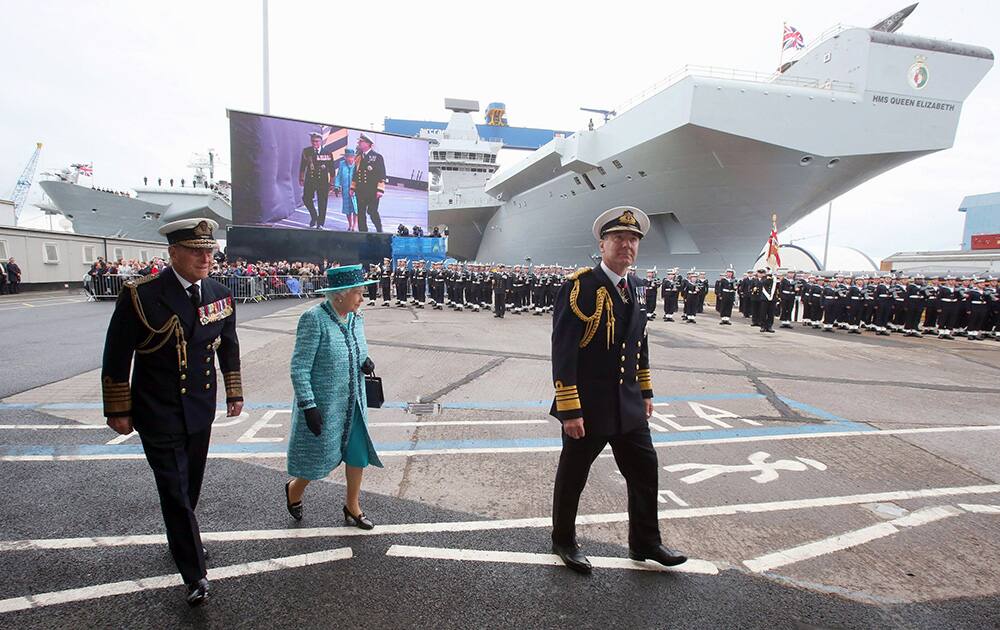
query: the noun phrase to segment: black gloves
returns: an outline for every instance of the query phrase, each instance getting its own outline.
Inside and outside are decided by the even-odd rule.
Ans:
[[[321,433],[323,425],[323,420],[318,408],[315,407],[304,410],[304,414],[306,422],[308,428],[315,436],[319,436]]]
[[[372,360],[368,357],[361,366],[361,370],[364,374],[369,375],[373,375],[375,368],[375,366]]]

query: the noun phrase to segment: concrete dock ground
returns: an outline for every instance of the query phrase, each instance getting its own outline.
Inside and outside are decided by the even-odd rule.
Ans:
[[[136,436],[119,437],[103,425],[99,379],[101,348],[112,304],[84,303],[74,296],[17,296],[0,302],[7,341],[0,350],[7,376],[0,388],[0,523],[0,624],[4,627],[502,627],[979,628],[1000,626],[1000,343],[828,334],[797,328],[765,336],[739,318],[725,328],[710,311],[695,324],[652,322],[648,326],[656,411],[650,423],[660,462],[661,527],[665,542],[693,558],[673,571],[627,560],[626,492],[609,452],[596,461],[581,503],[578,535],[596,567],[594,576],[581,577],[560,566],[549,550],[551,495],[561,428],[547,413],[552,396],[549,356],[550,317],[372,307],[364,310],[370,353],[384,382],[388,405],[370,414],[371,433],[386,467],[366,469],[362,506],[377,525],[370,533],[344,527],[340,515],[344,490],[341,470],[306,491],[304,521],[295,523],[285,511],[283,489],[292,392],[288,372],[298,314],[316,301],[275,301],[238,307],[246,407],[242,417],[217,419],[199,514],[214,591],[208,606],[188,610],[166,547],[153,479]],[[417,400],[441,403],[439,413],[414,416],[406,407]]]

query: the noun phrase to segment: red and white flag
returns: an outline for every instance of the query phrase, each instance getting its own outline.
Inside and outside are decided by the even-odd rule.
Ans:
[[[780,267],[781,263],[779,251],[779,244],[776,223],[776,215],[772,214],[772,229],[768,241],[766,258],[769,267],[774,270]]]

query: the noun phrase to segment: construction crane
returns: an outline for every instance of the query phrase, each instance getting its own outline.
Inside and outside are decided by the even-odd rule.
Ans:
[[[9,196],[10,200],[14,203],[15,224],[19,218],[23,207],[27,199],[29,191],[33,182],[35,173],[43,143],[37,141],[36,148],[17,181]]]

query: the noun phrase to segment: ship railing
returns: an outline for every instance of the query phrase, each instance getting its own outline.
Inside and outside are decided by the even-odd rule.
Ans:
[[[258,276],[212,275],[212,278],[229,288],[235,301],[244,303],[286,298],[312,298],[318,296],[317,290],[325,286],[325,276],[280,275]],[[142,277],[138,275],[108,274],[93,276],[88,274],[83,281],[83,288],[90,301],[115,300],[127,280]]]
[[[821,89],[835,91],[853,91],[853,84],[849,82],[815,79],[803,77],[787,76],[776,72],[768,73],[712,66],[685,65],[616,108],[619,115],[656,94],[689,77],[703,77],[766,84]]]

